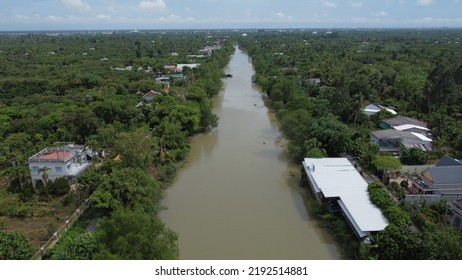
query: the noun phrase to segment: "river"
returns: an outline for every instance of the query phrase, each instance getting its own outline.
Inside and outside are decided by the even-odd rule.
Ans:
[[[224,72],[232,73],[233,77],[224,80],[224,88],[220,94],[213,99],[215,113],[219,118],[218,128],[206,134],[197,135],[191,139],[191,151],[172,186],[165,191],[162,203],[167,207],[161,212],[160,217],[168,226],[179,234],[180,259],[195,260],[268,260],[272,259],[291,260],[324,260],[340,258],[337,246],[324,229],[320,228],[307,212],[306,205],[309,201],[307,189],[299,186],[300,166],[291,164],[284,153],[284,142],[274,113],[265,106],[262,93],[251,81],[254,70],[247,54],[237,48]]]

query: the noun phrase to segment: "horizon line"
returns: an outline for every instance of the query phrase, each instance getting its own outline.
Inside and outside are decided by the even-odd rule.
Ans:
[[[225,28],[161,28],[155,29],[147,28],[116,28],[112,29],[108,28],[102,29],[39,29],[36,30],[32,29],[4,30],[0,30],[0,33],[13,33],[36,32],[101,32],[128,31],[134,33],[141,33],[144,31],[244,31],[281,30],[432,30],[451,29],[453,30],[462,29],[462,27],[449,27],[451,26],[441,27],[436,26],[434,27],[253,27],[231,28],[233,27]]]

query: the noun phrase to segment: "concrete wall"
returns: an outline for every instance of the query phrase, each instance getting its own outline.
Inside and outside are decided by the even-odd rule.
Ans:
[[[419,204],[419,205],[424,203],[429,204],[439,202],[443,200],[447,201],[451,201],[461,199],[462,195],[449,195],[445,196],[439,195],[413,195],[407,194],[405,197],[405,201],[406,203],[415,204]]]
[[[51,180],[55,180],[56,178],[65,177],[67,176],[67,163],[63,163],[43,162],[32,162],[28,164],[31,171],[31,177],[34,187],[37,180],[42,180],[42,173],[37,174],[39,173],[33,171],[33,167],[38,167],[38,169],[42,168],[46,166],[51,169],[47,171],[47,173],[50,181]],[[56,171],[56,167],[60,167],[62,168],[62,172],[58,172]]]

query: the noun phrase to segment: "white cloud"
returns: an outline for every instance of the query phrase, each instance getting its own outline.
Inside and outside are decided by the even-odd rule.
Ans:
[[[418,0],[417,3],[418,5],[423,6],[427,6],[431,4],[432,4],[433,0]]]
[[[358,2],[352,2],[351,5],[351,7],[355,8],[359,8],[363,7],[363,4]]]
[[[323,5],[328,8],[336,8],[337,6],[337,4],[333,2],[327,1],[323,1]]]
[[[281,12],[276,12],[278,13],[274,13],[274,17],[281,20],[292,20],[293,18],[292,16],[288,16]]]
[[[56,21],[62,21],[63,19],[62,17],[52,16],[54,15],[50,15],[44,18],[47,20]]]
[[[104,15],[100,14],[101,15],[98,15],[97,14],[96,19],[101,20],[110,20],[111,18],[112,17],[108,15]]]
[[[188,21],[193,22],[197,20],[193,17],[188,17],[184,19],[184,21]]]
[[[166,2],[165,4],[164,0],[157,0],[155,1],[143,1],[139,3],[139,7],[144,10],[158,10],[162,11],[166,10]]]
[[[462,22],[462,18],[439,18],[429,17],[425,17],[415,21],[420,22],[429,22],[450,23],[458,23]]]
[[[388,16],[388,13],[384,11],[379,11],[381,12],[375,12],[371,13],[372,16],[377,17],[384,17]]]
[[[159,19],[160,21],[169,22],[178,22],[182,21],[182,18],[179,16],[172,14],[167,17],[160,17]]]
[[[118,13],[118,9],[116,7],[110,6],[106,9],[112,13]]]
[[[87,11],[91,10],[91,6],[87,3],[82,1],[83,0],[62,0],[62,3],[68,7],[69,8],[78,10],[83,11]]]
[[[349,19],[353,22],[365,22],[368,20],[364,17],[352,17]]]
[[[31,20],[31,17],[24,15],[17,15],[15,16],[17,19],[24,20]]]
[[[276,12],[276,17],[281,18],[285,18],[285,16],[282,12],[278,12],[277,14]]]

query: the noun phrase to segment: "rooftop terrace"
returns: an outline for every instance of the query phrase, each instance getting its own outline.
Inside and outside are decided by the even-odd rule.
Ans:
[[[68,144],[59,147],[47,148],[35,154],[29,158],[29,162],[66,162],[72,159],[76,154],[80,153],[84,150],[84,146]]]

